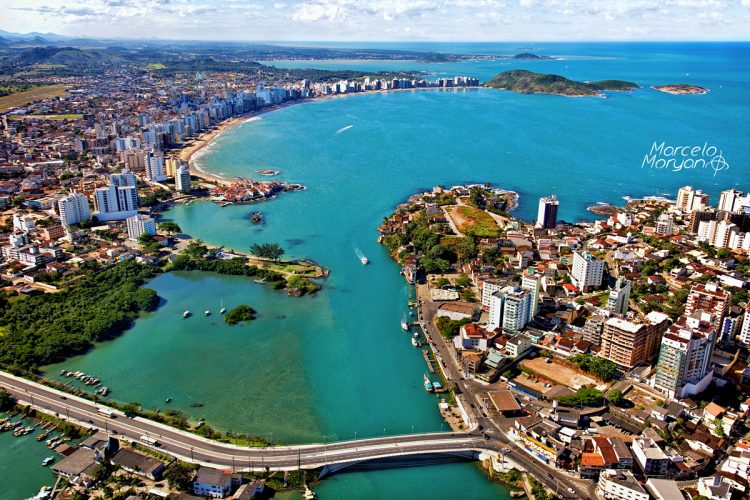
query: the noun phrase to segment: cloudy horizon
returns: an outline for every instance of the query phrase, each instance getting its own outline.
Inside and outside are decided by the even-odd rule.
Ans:
[[[389,0],[368,3],[357,0],[217,0],[27,0],[0,6],[0,29],[13,32],[48,32],[75,37],[140,39],[270,41],[476,41],[666,41],[681,40],[710,41],[750,39],[750,0],[634,0],[627,2],[608,0],[592,3],[582,0],[413,0],[409,1]]]

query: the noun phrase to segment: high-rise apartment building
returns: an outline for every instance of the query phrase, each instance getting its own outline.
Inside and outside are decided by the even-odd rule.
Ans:
[[[709,200],[708,195],[699,190],[695,190],[690,186],[686,186],[680,189],[679,188],[677,199],[676,208],[685,212],[690,212],[704,209],[708,206]]]
[[[532,302],[532,292],[516,287],[509,286],[491,295],[489,317],[489,329],[494,330],[501,327],[504,331],[516,333],[519,332],[528,324],[532,317],[531,313],[533,305]]]
[[[696,311],[690,316],[681,316],[675,324],[671,325],[662,338],[660,351],[654,381],[654,387],[670,398],[685,398],[701,392],[707,388],[711,381],[713,372],[710,367],[711,357],[717,329],[712,325],[711,315],[701,311]]]
[[[690,317],[695,311],[701,310],[711,315],[713,324],[719,330],[722,321],[731,306],[731,293],[724,290],[714,283],[698,284],[693,286],[687,298],[685,310],[685,315]]]
[[[127,218],[126,222],[127,226],[128,239],[136,241],[143,234],[148,234],[152,236],[156,235],[156,225],[155,220],[148,216],[139,214],[134,215],[134,216]]]
[[[593,288],[597,288],[601,286],[603,277],[605,262],[598,260],[588,252],[581,252],[575,251],[573,257],[573,261],[571,275],[571,281],[582,293]]]
[[[557,222],[557,217],[559,202],[554,194],[550,196],[542,197],[539,199],[538,212],[536,224],[536,228],[551,229],[555,229]]]
[[[607,309],[620,314],[626,314],[628,310],[631,287],[631,283],[623,277],[619,277],[616,281],[614,287],[610,289],[607,305]]]
[[[175,171],[175,187],[177,191],[185,193],[189,193],[191,190],[191,182],[189,168],[188,166],[183,164],[178,167]]]
[[[648,362],[657,354],[662,336],[669,326],[669,317],[662,313],[653,311],[644,318],[634,321],[614,317],[606,320],[602,332],[600,356],[604,357],[624,367],[631,368],[641,363]]]
[[[153,154],[153,152],[149,152],[145,158],[145,169],[146,177],[149,181],[156,182],[161,182],[167,180],[167,177],[164,172],[164,160],[162,156]]]
[[[80,193],[73,193],[57,201],[62,224],[66,227],[77,224],[90,219],[90,212],[89,201],[87,197]]]

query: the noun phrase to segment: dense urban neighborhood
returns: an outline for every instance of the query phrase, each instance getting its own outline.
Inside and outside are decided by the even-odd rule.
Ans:
[[[707,195],[688,185],[678,191],[675,203],[661,199],[631,200],[625,208],[608,207],[611,216],[588,223],[567,223],[556,218],[561,201],[554,195],[540,198],[536,222],[530,225],[514,218],[506,211],[515,195],[486,184],[448,188],[438,186],[401,204],[380,228],[380,240],[401,265],[404,278],[418,289],[420,311],[417,321],[437,355],[442,372],[465,418],[499,433],[559,475],[588,480],[600,498],[683,498],[681,490],[696,498],[739,498],[747,496],[750,447],[748,439],[750,315],[747,300],[749,270],[745,251],[750,197],[733,189],[723,191],[716,207],[710,205]]]

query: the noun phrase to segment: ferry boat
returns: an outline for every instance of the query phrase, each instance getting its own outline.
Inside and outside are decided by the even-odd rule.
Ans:
[[[406,317],[405,315],[404,315],[401,320],[400,324],[402,329],[405,331],[409,331],[410,329],[409,323],[407,322]]]
[[[46,467],[47,466],[54,462],[55,458],[52,456],[46,458],[42,461],[41,465]]]
[[[187,310],[183,312],[183,318],[185,318],[185,319],[190,317],[192,313],[188,310]]]
[[[433,392],[434,388],[432,383],[426,375],[423,375],[424,384],[425,390],[429,392]]]

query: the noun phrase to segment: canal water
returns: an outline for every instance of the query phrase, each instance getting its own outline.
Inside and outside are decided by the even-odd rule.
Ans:
[[[404,92],[336,98],[292,106],[240,125],[221,136],[199,162],[205,169],[227,176],[253,176],[256,169],[281,169],[278,179],[305,184],[307,191],[284,194],[260,205],[220,207],[207,201],[172,208],[163,218],[176,221],[188,235],[245,252],[253,243],[279,242],[290,257],[310,257],[332,270],[322,292],[313,298],[291,298],[246,279],[202,273],[175,273],[159,276],[150,284],[165,301],[159,310],[138,320],[133,328],[117,340],[100,345],[89,354],[46,369],[54,377],[62,369],[83,371],[103,379],[116,399],[164,409],[171,406],[222,429],[262,435],[276,442],[328,441],[400,433],[440,431],[437,400],[420,386],[425,362],[399,326],[410,290],[383,248],[375,242],[378,224],[407,196],[438,184],[486,182],[521,193],[518,216],[533,219],[538,196],[557,193],[562,220],[590,218],[585,207],[599,202],[622,203],[625,196],[674,195],[679,187],[689,183],[710,193],[714,204],[721,189],[747,187],[750,152],[744,123],[750,109],[748,71],[735,44],[696,48],[689,45],[595,46],[596,58],[586,58],[586,45],[566,61],[542,61],[537,68],[581,79],[619,78],[649,85],[686,81],[711,88],[706,96],[672,96],[647,88],[602,99],[520,95],[488,89]],[[414,498],[485,498],[503,496],[505,491],[488,483],[473,463],[349,474],[331,478],[318,487],[322,498],[374,498],[410,496]],[[731,168],[716,174],[708,170],[655,170],[641,165],[654,140],[677,146],[712,144],[721,149]],[[258,320],[242,326],[226,327],[217,313],[222,301],[227,308],[245,302],[260,311]],[[508,62],[482,63],[478,76],[505,69]],[[247,218],[255,210],[264,212],[264,224],[254,227]],[[367,267],[357,259],[357,248],[371,260]],[[195,314],[186,321],[180,316],[186,308]]]

